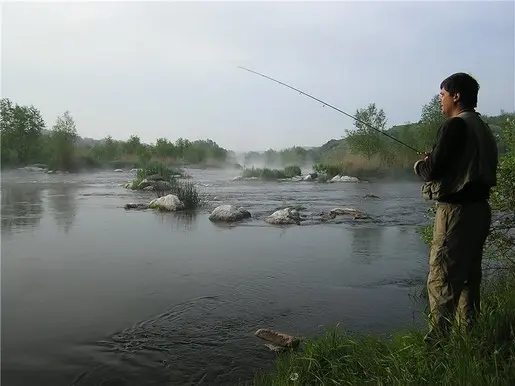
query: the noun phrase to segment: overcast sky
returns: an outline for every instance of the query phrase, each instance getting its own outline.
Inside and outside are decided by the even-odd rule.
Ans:
[[[99,138],[111,135],[118,140],[137,133],[144,142],[153,142],[161,136],[174,141],[181,136],[192,140],[209,138],[232,151],[278,149],[295,145],[317,146],[332,138],[339,138],[354,124],[351,119],[287,88],[237,68],[246,66],[281,80],[316,96],[352,114],[372,101],[385,110],[389,126],[418,120],[422,105],[438,92],[441,80],[453,72],[464,71],[473,74],[481,84],[478,112],[497,115],[501,109],[514,110],[515,57],[514,2],[415,2],[364,2],[275,2],[61,3],[48,4],[9,3],[2,6],[2,42],[1,93],[17,103],[33,105],[41,111],[49,127],[53,124],[57,115],[69,110],[75,119],[80,136]]]

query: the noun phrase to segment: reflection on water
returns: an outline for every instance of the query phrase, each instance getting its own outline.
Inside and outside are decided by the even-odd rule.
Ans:
[[[352,236],[351,249],[353,252],[352,259],[357,264],[366,264],[368,265],[373,263],[377,260],[381,258],[382,252],[382,248],[384,244],[383,236],[385,227],[357,227],[351,231]]]
[[[181,212],[171,213],[156,211],[154,215],[158,222],[172,230],[185,231],[191,231],[196,229],[195,221],[197,214],[194,212]]]
[[[27,184],[5,184],[2,180],[1,199],[1,217],[2,233],[15,231],[25,228],[37,227],[41,220],[44,210],[43,206],[42,189],[35,184],[25,183]]]
[[[54,186],[50,187],[48,191],[48,204],[53,217],[58,227],[67,234],[73,226],[73,222],[77,211],[77,203],[76,198],[77,192],[77,188],[71,184],[54,184]]]

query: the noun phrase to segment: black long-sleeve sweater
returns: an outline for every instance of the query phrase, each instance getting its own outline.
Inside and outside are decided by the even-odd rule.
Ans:
[[[447,173],[446,167],[462,157],[465,149],[465,144],[467,140],[467,129],[465,121],[459,117],[455,117],[445,121],[440,128],[437,134],[437,139],[432,151],[425,161],[419,162],[416,168],[416,173],[426,182],[439,180]],[[490,188],[478,183],[468,183],[461,191],[443,198],[439,201],[451,203],[457,203],[484,200],[489,198]]]

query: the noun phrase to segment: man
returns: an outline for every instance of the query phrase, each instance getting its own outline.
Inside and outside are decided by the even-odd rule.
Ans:
[[[430,311],[430,328],[425,341],[436,342],[447,335],[457,310],[459,324],[471,328],[480,311],[480,287],[482,275],[481,267],[484,244],[488,234],[491,222],[491,209],[488,202],[491,187],[496,186],[496,174],[498,159],[498,153],[496,141],[489,127],[475,110],[479,86],[475,79],[464,73],[456,73],[445,79],[440,86],[440,99],[441,111],[448,118],[439,129],[436,142],[431,152],[415,163],[413,171],[423,179],[422,194],[424,199],[435,200],[437,204],[434,226],[433,239],[429,255],[429,273],[427,283]]]

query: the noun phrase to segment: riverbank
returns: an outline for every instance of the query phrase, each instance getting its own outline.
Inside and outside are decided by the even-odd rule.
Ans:
[[[325,335],[309,339],[301,345],[298,353],[280,355],[272,372],[255,376],[255,385],[283,385],[300,384],[304,385],[323,384],[354,385],[372,384],[377,385],[509,385],[515,378],[515,280],[512,274],[497,281],[486,289],[482,301],[482,312],[477,328],[469,334],[454,332],[449,341],[437,349],[427,347],[423,340],[424,331],[410,330],[400,331],[389,338],[382,338],[366,335],[357,335],[334,328],[327,331]]]

